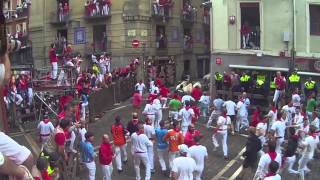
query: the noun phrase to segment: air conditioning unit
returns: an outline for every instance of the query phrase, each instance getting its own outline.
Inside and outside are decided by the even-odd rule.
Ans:
[[[290,40],[290,32],[283,32],[283,41],[285,42],[289,42]]]

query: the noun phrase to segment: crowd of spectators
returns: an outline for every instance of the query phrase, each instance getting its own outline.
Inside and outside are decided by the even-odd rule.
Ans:
[[[85,12],[86,16],[102,16],[109,15],[111,4],[111,0],[88,0],[85,4]]]
[[[69,15],[70,11],[70,9],[69,2],[65,0],[59,0],[58,9],[58,18],[59,22],[62,22],[68,20]]]
[[[192,6],[191,0],[184,0],[183,5],[182,14],[184,19],[189,21],[193,21],[195,17],[197,10],[196,8]]]
[[[174,3],[172,0],[154,0],[153,3],[153,11],[155,15],[168,16],[170,12],[170,9],[173,7]]]

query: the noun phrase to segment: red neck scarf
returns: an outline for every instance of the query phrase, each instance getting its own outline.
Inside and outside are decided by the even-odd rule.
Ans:
[[[176,127],[176,128],[173,129],[174,131],[179,132],[180,130],[180,129]]]
[[[277,154],[278,153],[274,152],[269,151],[268,154],[270,157],[272,161],[274,161],[277,155]]]
[[[266,174],[266,178],[267,177],[275,176],[276,174],[277,173],[269,172]]]
[[[277,110],[275,106],[273,106],[271,110],[275,113]]]

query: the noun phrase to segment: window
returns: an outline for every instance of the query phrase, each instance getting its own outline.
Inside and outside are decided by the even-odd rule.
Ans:
[[[184,72],[183,70],[184,74],[183,72],[184,75],[189,75],[190,73],[190,60],[185,60],[184,63]]]
[[[167,48],[166,39],[165,26],[156,26],[156,47],[160,49],[165,48]]]
[[[67,45],[68,33],[67,29],[59,29],[61,30],[57,30],[56,48],[59,55],[60,54],[62,53],[64,48],[66,48]]]
[[[311,5],[309,6],[310,16],[310,34],[313,35],[320,35],[320,5]]]
[[[106,29],[106,25],[95,25],[97,26],[93,26],[93,47],[95,52],[102,52],[106,51],[107,47],[107,38]]]
[[[240,4],[241,12],[241,30],[240,34],[241,40],[241,46],[240,44],[241,49],[260,49],[260,14],[259,3],[242,3]]]

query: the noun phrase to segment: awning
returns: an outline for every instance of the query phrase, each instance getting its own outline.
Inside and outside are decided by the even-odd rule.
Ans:
[[[256,70],[271,71],[279,71],[288,72],[289,70],[289,68],[283,68],[273,67],[259,66],[255,66],[239,65],[234,65],[230,64],[229,67],[232,68],[241,69],[252,70]]]
[[[311,76],[320,76],[320,73],[309,72],[303,71],[299,71],[296,73],[300,75]]]

